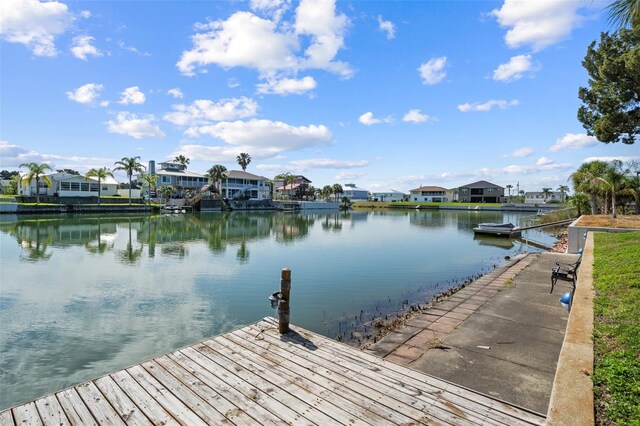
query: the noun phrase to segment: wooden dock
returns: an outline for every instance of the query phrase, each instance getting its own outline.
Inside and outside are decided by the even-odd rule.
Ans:
[[[258,424],[329,425],[516,425],[545,424],[543,416],[368,354],[295,326],[285,335],[280,335],[274,318],[266,318],[259,322],[96,379],[0,412],[0,425],[89,425],[93,424],[134,425],[254,425]]]

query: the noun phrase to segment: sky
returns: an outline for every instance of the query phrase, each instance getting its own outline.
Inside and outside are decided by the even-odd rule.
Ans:
[[[83,174],[92,168],[111,167],[122,158],[139,156],[141,163],[169,161],[181,154],[190,159],[189,170],[203,174],[216,163],[238,171],[236,156],[245,151],[253,158],[246,171],[271,178],[280,173],[302,174],[317,186],[352,183],[371,191],[394,190],[405,191],[425,185],[451,188],[481,180],[529,191],[568,185],[568,177],[581,163],[595,159],[640,160],[638,145],[604,144],[589,136],[576,117],[579,87],[589,84],[582,62],[589,44],[610,29],[603,0],[405,1],[261,0],[239,1],[71,1],[3,0],[0,4],[0,169],[14,170],[28,162],[47,163],[54,169],[72,168]],[[126,181],[126,176],[116,173],[117,180]]]

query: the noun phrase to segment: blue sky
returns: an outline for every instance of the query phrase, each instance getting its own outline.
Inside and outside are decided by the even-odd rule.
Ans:
[[[593,159],[640,159],[637,145],[603,144],[588,136],[577,119],[578,88],[588,83],[582,63],[588,44],[609,28],[603,1],[541,0],[467,1],[311,1],[263,0],[241,1],[68,1],[4,0],[0,3],[1,53],[0,168],[14,170],[24,162],[46,162],[56,169],[71,168],[83,173],[94,167],[110,167],[122,157],[141,156],[141,163],[168,161],[181,154],[191,159],[189,169],[202,174],[215,163],[238,170],[235,158],[242,151],[253,157],[247,171],[270,178],[283,171],[307,176],[315,186],[351,182],[370,190],[394,189],[404,191],[424,185],[452,187],[482,179],[531,191],[566,184],[568,176],[583,162]]]

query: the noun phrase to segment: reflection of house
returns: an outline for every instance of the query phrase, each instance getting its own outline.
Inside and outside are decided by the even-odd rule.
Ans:
[[[149,161],[148,173],[151,175],[155,174],[157,176],[156,183],[157,190],[164,186],[173,186],[177,190],[179,195],[188,190],[194,193],[208,183],[208,178],[203,175],[192,172],[187,170],[187,166],[179,163],[169,162],[165,162],[159,163],[159,170],[155,170],[155,161]]]
[[[447,196],[446,198],[447,189],[442,187],[434,186],[424,186],[410,190],[410,201],[429,202],[444,202],[448,201]]]
[[[499,203],[504,202],[504,188],[483,180],[459,187],[458,192],[458,198],[460,202],[485,203]]]
[[[339,194],[343,197],[348,197],[350,201],[368,201],[369,197],[369,193],[368,190],[356,187],[356,185],[352,183],[349,183],[344,185],[342,194]]]
[[[270,189],[267,183],[267,178],[242,171],[234,171],[225,171],[221,184],[221,192],[222,196],[231,200],[233,199],[260,200],[270,199]]]
[[[371,197],[373,201],[388,202],[400,202],[404,200],[407,195],[397,190],[390,189],[388,190],[384,190],[373,192],[371,192]]]
[[[525,203],[544,203],[552,201],[555,202],[559,202],[563,201],[563,196],[561,192],[556,192],[552,191],[546,194],[546,196],[544,192],[538,192],[535,191],[531,192],[525,192]]]
[[[50,187],[40,176],[39,189],[39,194],[42,195],[68,197],[97,197],[101,185],[101,196],[113,196],[117,194],[118,182],[113,178],[108,176],[100,181],[100,186],[98,183],[98,179],[94,177],[86,178],[84,176],[72,174],[65,172],[59,172],[44,175],[50,180]],[[24,179],[27,173],[23,173],[18,189],[18,194],[30,196],[36,195],[36,182],[33,178],[30,183]]]
[[[297,175],[295,178],[295,182],[291,183],[287,183],[281,180],[274,180],[273,184],[275,195],[280,196],[291,199],[301,199],[305,196],[313,196],[313,194],[308,194],[307,192],[309,185],[312,181],[301,175]]]

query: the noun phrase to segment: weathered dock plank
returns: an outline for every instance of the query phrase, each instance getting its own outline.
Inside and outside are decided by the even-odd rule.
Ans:
[[[435,425],[540,425],[545,417],[377,357],[292,325],[289,333],[280,336],[274,318],[267,318],[262,321],[56,393],[0,412],[0,426],[53,424],[62,425],[106,424],[119,425],[273,425]]]

